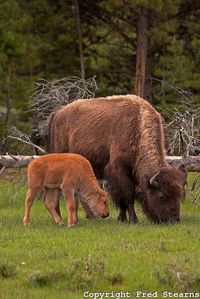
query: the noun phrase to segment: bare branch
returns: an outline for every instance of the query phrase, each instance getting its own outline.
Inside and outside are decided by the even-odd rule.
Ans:
[[[168,138],[169,144],[167,152],[172,154],[189,156],[190,155],[200,155],[200,137],[199,133],[200,129],[200,104],[194,104],[192,94],[189,90],[184,90],[169,83],[163,80],[155,78],[150,78],[151,81],[155,81],[161,84],[161,95],[166,97],[165,93],[166,87],[175,94],[176,102],[179,103],[179,109],[176,108],[170,109],[161,110],[168,122],[165,126],[168,132]]]
[[[20,132],[16,127],[12,126],[9,130],[9,133],[7,137],[8,138],[12,139],[17,140],[25,144],[27,144],[33,147],[34,148],[38,149],[40,152],[45,153],[45,152],[42,148],[37,145],[34,144],[31,140],[28,134]]]
[[[2,165],[2,168],[0,170],[0,174],[2,174],[6,168],[5,164],[3,167]]]
[[[69,78],[64,78],[50,82],[43,79],[36,83],[36,87],[32,90],[32,94],[30,104],[30,111],[33,111],[36,115],[39,114],[39,120],[38,127],[41,132],[45,129],[47,120],[51,112],[57,111],[60,107],[69,103],[75,100],[83,98],[90,98],[95,96],[96,88],[97,90],[97,85],[94,77],[90,78],[87,80],[74,76]]]
[[[166,126],[169,132],[170,142],[169,146],[168,151],[173,153],[175,152],[179,155],[185,155],[187,156],[192,155],[196,155],[200,154],[200,137],[199,133],[200,129],[200,109],[199,105],[195,105],[190,102],[185,103],[185,108],[183,112],[176,110],[178,109],[173,109],[173,115],[171,120]]]

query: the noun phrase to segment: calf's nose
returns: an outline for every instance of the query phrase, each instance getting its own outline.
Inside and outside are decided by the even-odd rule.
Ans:
[[[105,218],[109,217],[109,213],[105,214],[101,217],[103,218]]]

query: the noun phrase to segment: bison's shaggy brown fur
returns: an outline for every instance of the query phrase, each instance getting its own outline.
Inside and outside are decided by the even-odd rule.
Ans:
[[[25,225],[29,224],[30,212],[32,204],[36,194],[44,190],[44,201],[45,205],[49,211],[56,223],[63,224],[59,208],[59,200],[60,190],[63,191],[64,196],[68,210],[68,227],[76,226],[78,221],[78,216],[77,212],[78,206],[77,200],[74,196],[75,193],[78,194],[83,203],[85,208],[89,207],[95,217],[107,217],[109,214],[107,204],[108,199],[106,193],[100,187],[95,177],[92,167],[87,159],[77,154],[50,154],[39,157],[31,162],[28,167],[28,181],[29,189],[27,193],[25,204],[25,215],[23,221]]]
[[[47,139],[48,149],[51,152],[73,152],[78,153],[86,157],[91,163],[98,178],[104,178],[110,183],[113,201],[120,209],[118,218],[122,221],[126,221],[128,212],[130,224],[137,222],[137,218],[134,208],[134,200],[138,198],[147,216],[155,222],[159,222],[178,221],[180,213],[180,199],[184,191],[185,175],[183,172],[171,167],[166,163],[164,155],[164,138],[162,120],[160,114],[146,101],[134,95],[127,95],[83,100],[79,100],[65,106],[52,115],[49,125],[49,134]]]

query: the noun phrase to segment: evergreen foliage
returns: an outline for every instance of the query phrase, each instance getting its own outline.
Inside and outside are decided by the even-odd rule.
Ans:
[[[82,34],[83,54],[86,78],[96,75],[96,79],[98,86],[97,95],[125,94],[134,92],[133,88],[136,62],[136,44],[137,38],[136,25],[139,8],[142,6],[146,8],[148,20],[148,37],[146,75],[146,97],[156,105],[164,107],[174,106],[180,99],[172,86],[187,90],[191,92],[196,103],[200,102],[199,90],[200,75],[199,71],[200,65],[200,2],[195,0],[157,0],[153,1],[139,0],[135,1],[129,0],[104,0],[94,1],[79,1],[80,22]],[[30,113],[26,113],[29,101],[29,91],[34,87],[34,82],[40,78],[51,80],[80,74],[80,57],[75,4],[74,0],[63,1],[59,0],[34,0],[30,1],[18,0],[1,0],[0,5],[0,138],[6,135],[6,128],[12,123],[26,130],[32,126],[32,117]]]

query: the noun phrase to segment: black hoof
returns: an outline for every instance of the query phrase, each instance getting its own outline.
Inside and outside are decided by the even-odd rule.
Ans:
[[[120,212],[117,218],[118,221],[125,223],[129,220],[127,220],[127,215],[126,214],[122,214]]]
[[[129,223],[130,225],[134,225],[138,223],[138,218],[133,218],[135,219],[129,219]]]

